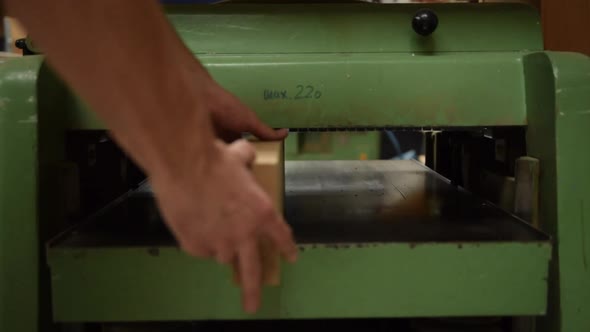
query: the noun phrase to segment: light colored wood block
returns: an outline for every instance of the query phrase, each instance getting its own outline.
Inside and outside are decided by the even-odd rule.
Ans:
[[[283,210],[284,188],[284,169],[283,146],[283,142],[253,142],[256,149],[256,159],[254,163],[252,171],[257,181],[270,197],[272,200],[274,205],[281,214]]]
[[[11,47],[10,52],[15,53],[21,53],[21,50],[17,49],[14,43],[17,39],[24,38],[27,36],[26,30],[24,28],[20,23],[19,21],[13,18],[8,17],[7,19],[6,17],[8,28],[9,26],[9,31],[10,35],[5,37],[10,39],[11,43]]]
[[[251,141],[256,149],[256,159],[252,167],[252,171],[256,180],[269,196],[278,212],[282,215],[283,211],[284,191],[284,157],[283,142],[271,142]],[[259,243],[262,266],[262,284],[269,286],[278,286],[280,283],[280,254],[270,239],[262,238]],[[234,282],[239,285],[240,281],[239,270],[234,265]]]

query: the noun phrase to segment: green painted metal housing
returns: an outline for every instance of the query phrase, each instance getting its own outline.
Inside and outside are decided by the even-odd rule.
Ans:
[[[440,25],[431,37],[424,38],[412,31],[411,22],[415,12],[424,6],[413,4],[408,5],[348,4],[230,4],[209,6],[178,6],[168,8],[168,17],[189,49],[196,54],[266,54],[339,53],[412,53],[528,51],[542,50],[542,36],[538,13],[532,7],[510,4],[431,4],[427,6],[438,15]]]
[[[527,86],[528,121],[527,146],[530,155],[541,160],[540,205],[540,220],[543,229],[553,235],[555,243],[553,258],[550,271],[550,282],[548,315],[538,322],[538,331],[582,331],[590,329],[590,271],[588,267],[590,232],[587,231],[590,206],[588,199],[590,195],[590,154],[585,146],[590,139],[590,58],[581,54],[548,52],[532,54],[524,58]]]
[[[37,331],[39,317],[37,308],[39,307],[38,294],[39,290],[40,242],[38,226],[37,191],[38,180],[37,173],[38,162],[37,153],[37,77],[40,62],[35,59],[23,59],[16,60],[0,59],[0,295],[0,331]]]
[[[210,6],[182,6],[169,8],[169,20],[188,47],[206,66],[218,81],[256,111],[268,124],[275,127],[306,128],[481,126],[526,125],[526,108],[521,58],[526,52],[543,50],[543,46],[538,14],[530,7],[519,5],[429,5],[439,16],[440,26],[431,37],[418,36],[411,28],[412,15],[420,7],[415,5],[334,4],[250,4],[222,4]],[[99,129],[105,126],[83,107],[75,106],[68,127],[75,129]]]
[[[590,153],[583,149],[583,142],[590,142],[590,59],[583,55],[543,52],[538,15],[530,7],[511,5],[431,5],[440,17],[441,27],[429,38],[418,37],[410,28],[411,16],[419,6],[341,5],[289,5],[224,5],[170,8],[170,19],[184,41],[218,81],[254,109],[265,122],[276,127],[306,128],[527,126],[527,153],[541,160],[541,225],[554,239],[552,260],[549,265],[551,247],[545,243],[497,243],[465,245],[426,242],[412,249],[408,243],[387,243],[377,246],[340,250],[318,243],[316,249],[302,251],[300,264],[284,268],[282,288],[266,290],[261,318],[456,316],[483,315],[544,315],[537,325],[537,331],[585,331],[590,329],[590,274],[587,259],[590,255],[588,221],[590,214]],[[52,281],[54,319],[59,321],[246,318],[239,309],[238,290],[229,286],[229,272],[216,265],[191,259],[174,247],[133,247],[70,249],[57,247],[47,250],[52,276],[43,275],[45,256],[38,257],[45,232],[38,224],[57,229],[63,222],[64,195],[49,190],[60,181],[59,173],[64,161],[64,143],[66,130],[107,129],[94,115],[48,71],[40,56],[0,62],[0,278],[0,331],[42,331],[43,314],[50,312],[43,284]],[[148,301],[145,294],[152,293],[160,301]],[[106,301],[104,296],[120,296],[116,301]],[[377,302],[366,294],[381,294]]]
[[[521,52],[458,52],[435,55],[395,53],[389,54],[358,53],[348,54],[209,55],[198,56],[214,77],[255,111],[269,125],[280,128],[326,128],[439,127],[514,126],[526,125],[526,107],[522,59],[527,53]],[[72,129],[105,129],[92,113],[81,105],[76,105],[71,111],[68,127]]]
[[[531,316],[542,315],[546,309],[547,265],[551,250],[548,244],[497,243],[491,244],[425,244],[414,247],[406,243],[383,243],[358,245],[334,245],[312,244],[300,246],[300,257],[297,265],[283,265],[281,287],[264,289],[261,310],[255,315],[245,314],[241,308],[240,291],[232,282],[230,270],[213,262],[205,262],[191,258],[173,247],[67,248],[60,247],[50,250],[49,262],[53,270],[54,314],[57,321],[111,321],[249,319],[352,318],[405,317],[496,316]]]

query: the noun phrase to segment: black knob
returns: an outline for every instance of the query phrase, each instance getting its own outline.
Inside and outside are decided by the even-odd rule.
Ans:
[[[28,44],[26,39],[24,38],[20,38],[22,39],[18,39],[15,41],[15,45],[18,49],[22,50],[22,54],[25,55],[35,55],[36,53],[30,49],[29,48],[29,44]]]
[[[23,38],[19,39],[18,38],[15,42],[15,46],[19,49],[24,50],[26,47],[26,40]]]
[[[415,32],[423,36],[429,36],[435,31],[438,26],[438,18],[435,12],[431,10],[427,9],[422,9],[415,13],[412,22],[412,26]]]

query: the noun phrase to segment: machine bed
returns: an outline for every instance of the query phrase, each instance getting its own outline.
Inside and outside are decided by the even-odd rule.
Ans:
[[[297,265],[283,267],[282,286],[266,290],[263,308],[257,318],[301,318],[355,316],[362,317],[478,315],[487,314],[510,315],[541,314],[544,309],[547,272],[550,249],[548,237],[517,218],[451,184],[441,176],[415,161],[286,161],[286,187],[285,214],[293,228],[300,250],[300,259]],[[49,260],[53,277],[55,316],[60,321],[117,321],[246,318],[239,309],[238,291],[231,283],[229,270],[215,264],[190,258],[177,249],[172,238],[163,225],[154,204],[151,189],[146,185],[120,199],[80,226],[61,235],[49,247]],[[496,294],[498,282],[505,286],[505,294]],[[495,297],[490,301],[480,301],[493,290]],[[312,293],[317,301],[309,302]],[[515,292],[523,294],[514,299]]]
[[[443,177],[415,161],[286,161],[286,182],[285,217],[292,226],[298,244],[353,244],[397,242],[404,243],[433,242],[463,243],[478,242],[499,242],[514,241],[543,243],[547,237],[519,219],[451,184]],[[153,192],[148,184],[144,184],[138,190],[131,192],[99,212],[79,228],[67,233],[54,244],[61,247],[76,247],[150,245],[174,245],[174,241],[163,225],[153,201]]]

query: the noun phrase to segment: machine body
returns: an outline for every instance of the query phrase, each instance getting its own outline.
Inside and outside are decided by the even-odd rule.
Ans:
[[[526,316],[533,331],[584,331],[590,328],[589,222],[590,210],[590,154],[582,145],[590,139],[590,58],[579,54],[544,52],[537,13],[529,7],[517,5],[433,5],[428,8],[437,17],[438,27],[428,36],[416,33],[411,24],[421,6],[360,4],[224,4],[168,8],[170,20],[184,41],[218,81],[251,107],[268,125],[302,131],[417,130],[427,133],[427,166],[411,161],[300,161],[287,163],[285,213],[295,232],[300,250],[299,264],[283,267],[282,286],[264,291],[262,311],[250,318],[239,308],[239,290],[231,286],[230,272],[214,263],[195,260],[180,251],[162,224],[141,174],[105,135],[106,126],[49,70],[41,55],[0,61],[0,294],[0,330],[40,331],[49,322],[108,322],[240,319]],[[522,178],[535,179],[530,191],[517,190],[518,206],[531,206],[525,220],[495,205],[482,173],[515,180],[517,188],[523,188]],[[533,160],[540,170],[520,177],[515,163]]]

